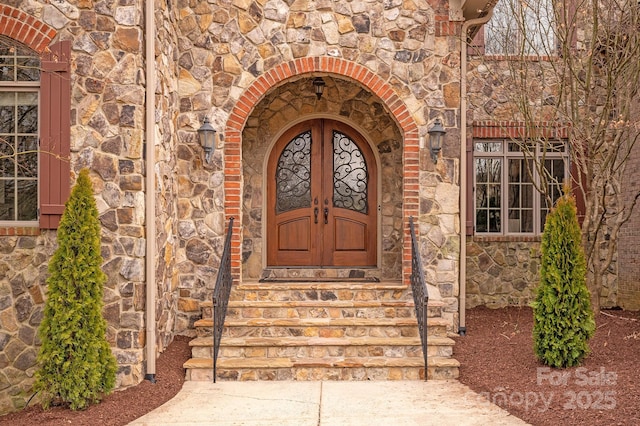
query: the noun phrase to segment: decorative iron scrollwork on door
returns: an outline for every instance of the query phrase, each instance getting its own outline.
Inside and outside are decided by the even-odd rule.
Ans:
[[[307,131],[298,135],[289,142],[280,155],[277,166],[276,173],[276,213],[280,213],[301,208],[311,207],[311,131]]]
[[[337,131],[333,131],[333,206],[350,210],[365,214],[368,214],[368,205],[367,194],[368,180],[367,165],[362,152],[353,140],[346,135]]]

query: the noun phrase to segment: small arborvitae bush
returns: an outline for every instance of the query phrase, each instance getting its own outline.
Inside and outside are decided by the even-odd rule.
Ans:
[[[575,200],[570,196],[566,195],[558,200],[556,207],[548,214],[542,238],[540,283],[534,305],[534,316],[533,339],[535,352],[540,361],[549,366],[560,368],[578,365],[589,352],[588,340],[592,337],[595,330],[594,316],[590,304],[590,296],[586,283],[586,261],[581,245],[581,235],[576,213]]]
[[[39,392],[43,406],[47,409],[52,403],[65,405],[74,410],[85,408],[113,390],[115,384],[116,362],[106,338],[106,322],[102,315],[103,301],[103,285],[107,276],[101,271],[102,258],[100,248],[100,225],[91,183],[87,170],[82,170],[66,204],[57,233],[58,247],[49,264],[48,290],[43,319],[39,329],[39,336],[42,342],[38,358],[40,367],[36,374],[35,390]]]

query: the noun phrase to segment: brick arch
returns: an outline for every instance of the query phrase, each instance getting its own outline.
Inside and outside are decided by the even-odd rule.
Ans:
[[[54,28],[26,13],[10,6],[3,4],[0,8],[0,34],[11,38],[25,45],[38,53],[43,53],[50,44],[57,32]]]
[[[279,65],[261,75],[246,89],[233,108],[225,125],[224,166],[225,214],[227,218],[241,216],[242,191],[241,156],[242,132],[246,122],[256,105],[270,89],[292,77],[313,72],[324,72],[351,78],[370,90],[382,100],[398,125],[403,138],[403,215],[406,220],[403,250],[403,280],[407,283],[411,265],[411,250],[408,229],[408,216],[418,216],[419,207],[419,129],[406,105],[389,84],[366,67],[340,58],[322,57],[318,58],[303,58]],[[241,221],[236,221],[232,242],[232,272],[235,281],[239,279],[241,263]]]

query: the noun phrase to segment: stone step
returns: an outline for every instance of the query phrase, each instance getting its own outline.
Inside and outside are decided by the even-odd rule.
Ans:
[[[346,318],[357,317],[380,318],[410,317],[415,316],[414,302],[409,300],[379,301],[372,301],[334,300],[328,301],[306,300],[298,300],[294,301],[229,301],[227,309],[227,318],[231,319],[250,318]],[[441,317],[444,303],[437,301],[430,301],[427,310],[428,317]],[[200,303],[203,318],[211,318],[213,302],[209,301]]]
[[[272,337],[250,338],[224,338],[221,342],[219,356],[224,358],[253,357],[321,357],[337,356],[360,357],[380,356],[395,357],[422,357],[421,341],[418,337],[376,338],[378,337],[332,338],[308,337]],[[455,341],[446,337],[432,336],[428,341],[427,356],[451,357]],[[190,343],[193,358],[212,358],[212,337],[194,338]]]
[[[409,287],[399,282],[363,283],[343,282],[333,282],[329,283],[243,283],[232,288],[229,301],[301,301],[305,300],[324,301],[372,301],[376,300],[383,301],[403,300],[412,301],[412,296]]]
[[[458,363],[451,358],[454,341],[446,337],[450,321],[442,317],[445,304],[438,300],[430,300],[427,309],[427,329],[429,336],[427,349],[428,365],[425,372],[423,352],[410,288],[400,282],[377,282],[328,280],[324,282],[271,282],[265,283],[245,282],[232,288],[218,359],[218,378],[225,380],[415,380],[423,378],[450,379],[458,376]],[[201,306],[204,318],[195,322],[198,338],[191,342],[193,359],[185,364],[188,380],[212,380],[212,302],[203,302]]]
[[[252,319],[226,319],[223,333],[223,337],[284,337],[288,336],[325,337],[362,337],[366,336],[375,337],[418,337],[418,330],[416,318],[275,318],[271,319],[261,318]],[[448,323],[444,318],[427,318],[427,334],[445,336]],[[195,322],[198,337],[210,336],[213,323],[212,319],[202,319]]]
[[[424,361],[422,357],[411,358],[363,357],[329,357],[321,359],[313,358],[255,358],[219,359],[217,369],[218,379],[227,380],[386,380],[413,380],[424,379]],[[459,371],[459,362],[451,358],[435,357],[429,357],[427,371],[427,379],[453,379],[458,377]],[[213,380],[213,360],[208,358],[192,358],[183,365],[187,371],[187,380],[200,381]]]

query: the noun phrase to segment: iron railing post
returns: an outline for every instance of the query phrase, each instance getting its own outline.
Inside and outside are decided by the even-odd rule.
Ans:
[[[213,366],[213,382],[216,383],[217,369],[217,362],[221,338],[224,325],[230,292],[233,280],[231,272],[231,261],[230,252],[234,218],[232,217],[229,221],[228,229],[224,245],[223,253],[221,257],[219,270],[215,285],[213,297],[212,322],[213,346],[212,350]]]
[[[425,373],[425,381],[427,381],[428,371],[428,329],[427,325],[428,319],[428,296],[424,298],[423,313],[424,328],[423,333],[423,351],[424,355]]]
[[[428,290],[426,286],[423,270],[414,228],[413,217],[409,217],[409,223],[411,239],[412,266],[410,278],[414,303],[423,352],[424,360],[424,369],[425,381],[427,381],[428,375],[428,350],[427,346],[428,340],[428,332],[427,328],[428,318]]]

